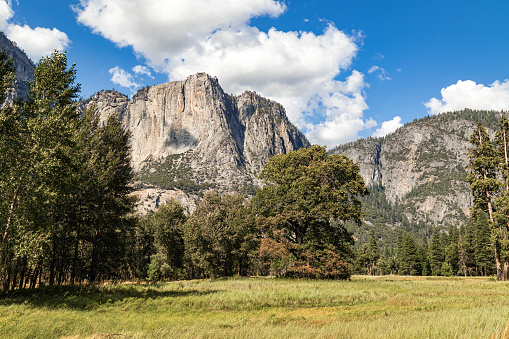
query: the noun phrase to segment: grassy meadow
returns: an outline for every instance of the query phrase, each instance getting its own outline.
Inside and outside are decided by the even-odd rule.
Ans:
[[[157,285],[113,284],[96,287],[47,287],[33,291],[18,291],[0,298],[0,338],[246,338],[509,338],[509,284],[498,282],[491,278],[454,278],[389,276],[379,277],[354,276],[350,281],[327,281],[251,278],[239,278],[223,280],[199,280],[170,282]]]

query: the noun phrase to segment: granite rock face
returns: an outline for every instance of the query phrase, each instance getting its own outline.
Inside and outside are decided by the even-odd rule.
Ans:
[[[499,113],[495,112],[484,112],[484,117],[473,111],[466,110],[461,112],[452,112],[420,119],[408,124],[383,138],[361,139],[355,142],[339,146],[331,152],[346,155],[359,164],[363,178],[369,187],[383,187],[388,202],[402,207],[408,220],[415,223],[421,221],[435,225],[458,224],[465,221],[470,212],[469,208],[472,202],[469,183],[466,181],[468,160],[468,151],[471,147],[469,139],[476,126],[478,118],[484,119],[483,124],[493,138]]]
[[[13,59],[13,63],[15,70],[15,74],[16,78],[13,90],[11,92],[8,97],[8,101],[18,97],[27,97],[29,90],[29,82],[34,79],[34,64],[22,50],[13,42],[6,37],[4,33],[0,31],[0,51],[4,51],[7,53],[8,57]]]
[[[223,91],[216,78],[204,73],[199,73],[184,80],[167,83],[141,89],[131,99],[115,91],[100,91],[87,100],[87,105],[95,104],[98,113],[103,121],[113,114],[131,131],[132,159],[133,167],[140,181],[154,184],[164,189],[173,189],[172,185],[197,194],[211,187],[218,189],[241,191],[247,187],[258,187],[262,185],[256,177],[271,156],[310,146],[308,140],[288,119],[284,109],[280,104],[262,97],[253,92],[246,92],[238,96],[227,94]]]

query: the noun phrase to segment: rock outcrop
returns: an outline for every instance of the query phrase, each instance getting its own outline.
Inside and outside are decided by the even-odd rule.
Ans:
[[[6,37],[4,33],[0,31],[0,51],[4,51],[7,53],[8,57],[12,59],[15,70],[15,74],[16,78],[13,90],[11,92],[8,97],[8,101],[18,97],[26,97],[29,92],[29,82],[34,79],[34,64],[22,50],[13,42]]]
[[[411,223],[424,222],[434,225],[457,224],[466,220],[472,200],[469,184],[467,180],[468,150],[472,147],[468,141],[479,119],[493,138],[500,112],[482,112],[466,110],[459,112],[452,112],[420,119],[408,124],[383,138],[363,139],[337,147],[331,152],[346,155],[359,164],[363,178],[369,187],[383,187],[386,199],[394,206],[400,206]]]
[[[200,194],[205,190],[212,187],[222,190],[242,191],[248,193],[261,184],[256,177],[271,156],[310,146],[304,135],[288,120],[283,106],[252,92],[246,92],[238,96],[227,94],[223,91],[216,78],[204,73],[199,73],[184,80],[167,83],[141,89],[129,101],[128,97],[115,91],[100,91],[87,100],[87,105],[95,104],[102,121],[113,114],[131,131],[132,157],[133,167],[141,183],[150,183],[163,189],[179,188],[189,193]]]

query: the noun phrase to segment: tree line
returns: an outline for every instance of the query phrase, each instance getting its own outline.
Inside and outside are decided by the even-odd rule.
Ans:
[[[238,194],[220,194],[214,191],[207,192],[192,214],[186,214],[183,207],[175,200],[170,200],[154,213],[144,217],[136,215],[133,195],[133,173],[130,160],[129,131],[122,127],[116,116],[111,116],[102,124],[93,107],[83,109],[78,97],[80,86],[75,83],[75,65],[68,67],[65,53],[56,53],[37,62],[28,97],[6,102],[7,95],[13,86],[14,72],[12,61],[0,53],[0,102],[5,102],[0,111],[0,289],[4,290],[51,285],[89,283],[107,280],[213,278],[236,275],[267,275],[320,278],[349,278],[351,271],[353,237],[344,227],[347,222],[361,223],[362,213],[359,197],[368,194],[357,165],[345,156],[329,155],[324,147],[316,146],[272,157],[260,173],[266,185],[249,200]]]

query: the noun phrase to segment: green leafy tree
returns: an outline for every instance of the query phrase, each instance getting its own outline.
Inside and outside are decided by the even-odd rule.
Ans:
[[[309,256],[313,253],[324,258],[330,258],[331,262],[340,262],[330,254],[335,253],[344,257],[351,254],[350,247],[354,240],[344,226],[347,221],[360,222],[362,217],[361,204],[358,197],[369,193],[359,172],[359,167],[344,155],[328,155],[324,147],[314,145],[307,149],[301,149],[270,158],[259,176],[267,185],[257,192],[250,203],[265,236],[277,240],[276,234],[283,235],[288,240],[288,244],[295,245],[288,249],[296,259],[296,266],[303,267],[303,262],[318,263],[318,260],[310,260]],[[304,271],[302,275],[308,276]]]
[[[244,197],[239,194],[226,195],[222,196],[215,192],[211,191],[206,193],[203,199],[197,207],[195,211],[188,219],[184,226],[184,236],[188,271],[191,277],[219,277],[248,274],[251,262],[250,254],[258,246],[257,233],[253,223],[250,219]]]
[[[169,278],[176,279],[181,277],[181,271],[183,267],[185,250],[184,245],[184,239],[183,226],[187,218],[185,214],[184,209],[180,203],[174,199],[170,199],[165,204],[161,205],[155,213],[149,219],[150,226],[154,235],[154,243],[157,252],[151,257],[150,270],[148,276],[150,281],[155,281],[161,278]]]
[[[12,260],[16,255],[15,251],[17,235],[21,233],[21,222],[23,218],[22,201],[24,194],[28,166],[30,162],[26,123],[18,103],[14,105],[5,105],[0,108],[0,232],[1,237],[0,258],[0,287],[7,289],[9,284],[8,277]],[[6,53],[2,52],[0,56],[0,102],[4,104],[8,92],[14,83],[14,68]]]

